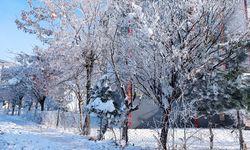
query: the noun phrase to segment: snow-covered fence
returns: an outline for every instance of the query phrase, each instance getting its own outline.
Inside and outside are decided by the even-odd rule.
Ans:
[[[186,134],[184,139],[184,128],[176,128],[173,130],[171,129],[169,133],[168,147],[171,148],[175,147],[177,149],[181,149],[185,146],[188,149],[209,149],[209,129],[203,129],[199,128],[197,129],[193,128],[189,128],[185,129]],[[79,128],[79,114],[71,112],[60,112],[58,115],[58,111],[46,111],[42,112],[38,111],[39,112],[30,112],[24,115],[24,117],[34,121],[43,125],[45,125],[45,127],[54,128],[58,127],[64,130],[71,131],[77,131]],[[129,140],[129,144],[141,147],[148,149],[156,149],[159,145],[159,135],[160,129],[128,129]],[[213,129],[214,135],[214,149],[221,149],[222,147],[226,149],[230,149],[234,150],[239,148],[238,140],[237,135],[238,137],[238,130],[230,129]],[[121,139],[121,130],[114,126],[113,130],[109,129],[104,136],[104,139],[109,140],[116,140],[117,143],[123,145]],[[96,137],[99,129],[98,124],[99,120],[96,116],[91,116],[91,133],[90,137]],[[248,148],[250,145],[250,136],[249,131],[244,130],[245,141]]]
[[[192,150],[197,149],[209,149],[209,137],[210,137],[208,129],[196,128],[175,128],[174,130],[170,129],[169,134],[168,147],[170,148],[183,149],[185,143],[187,148]],[[129,144],[145,148],[146,149],[156,149],[159,145],[159,135],[160,129],[128,129],[129,140]],[[215,128],[217,129],[213,129],[214,135],[214,149],[230,149],[232,150],[239,149],[238,134],[238,130],[230,129],[221,129]],[[58,111],[45,111],[43,112],[36,112],[24,114],[23,117],[27,118],[41,124],[45,125],[45,127],[54,128],[58,127],[57,126]],[[79,124],[79,114],[71,112],[60,112],[59,115],[58,128],[69,131],[77,131]],[[114,127],[113,130],[109,129],[104,136],[104,140],[116,140],[117,143],[123,145],[121,139],[121,129]],[[91,126],[91,133],[90,137],[96,137],[99,129],[98,126],[98,121],[97,117],[91,116],[92,125]],[[245,139],[246,146],[249,148],[250,146],[250,131],[244,130],[243,134]],[[185,129],[186,135],[183,134]],[[186,136],[186,138],[183,137]]]
[[[66,129],[78,129],[79,127],[79,114],[71,112],[59,112],[58,114],[58,111],[42,111],[44,112],[28,113],[24,115],[24,116],[29,119],[43,125],[45,125],[49,127],[57,127]]]
[[[63,128],[64,130],[77,131],[79,130],[79,124],[80,126],[79,119],[79,114],[74,112],[68,112],[60,111],[58,114],[58,111],[38,111],[36,112],[28,112],[23,114],[22,116],[30,120],[45,126],[47,127],[58,128]],[[96,134],[98,129],[98,123],[99,119],[94,116],[91,116],[91,127],[94,127],[91,129],[93,134]]]
[[[175,128],[173,132],[172,128],[169,133],[168,148],[170,149],[174,148],[180,150],[178,149],[183,149],[185,143],[188,150],[205,150],[209,149],[209,131],[208,129],[198,128],[199,129],[191,128],[187,128],[186,131],[186,140],[185,142],[184,135],[184,129],[182,128]],[[158,134],[159,130],[149,129],[129,129],[129,144],[145,148],[146,149],[156,149],[159,145],[159,136]],[[218,149],[225,150],[223,149],[231,150],[235,150],[239,149],[238,132],[236,129],[233,133],[231,129],[224,129],[220,128],[222,129],[213,129],[214,131],[214,149]],[[244,130],[244,136],[247,147],[248,149],[250,146],[250,131],[246,130]],[[114,135],[109,129],[106,134],[104,136],[106,140],[113,139],[114,139]],[[114,131],[118,140],[117,142],[119,143],[120,134],[120,130],[118,129],[114,129]]]

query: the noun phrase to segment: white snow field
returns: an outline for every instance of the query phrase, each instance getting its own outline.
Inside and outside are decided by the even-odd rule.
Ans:
[[[114,144],[113,140],[115,135],[109,130],[105,136],[105,140],[96,142],[94,141],[89,141],[87,137],[82,136],[68,130],[66,131],[61,128],[59,129],[53,127],[48,128],[48,127],[44,125],[40,125],[33,122],[29,121],[23,117],[0,114],[0,150],[117,150],[122,149]],[[124,150],[157,149],[157,130],[143,129],[129,129],[129,139],[130,145]],[[214,140],[214,150],[238,150],[239,148],[237,131],[232,132],[232,130],[226,129],[213,129],[215,135]],[[209,150],[209,134],[208,129],[186,129],[187,137],[187,150]],[[179,150],[183,149],[184,139],[183,141],[184,129],[174,129],[174,133],[172,129],[169,132],[169,146],[172,147],[173,143],[175,148]],[[248,149],[250,149],[250,131],[244,129],[244,138]],[[116,134],[116,138],[119,139],[119,129],[114,129]],[[96,129],[92,128],[92,134],[96,133]],[[175,138],[174,142],[172,141],[173,133]]]
[[[16,116],[0,115],[0,150],[108,150],[113,149],[111,150],[122,149],[114,145],[114,143],[110,140],[94,142],[96,141],[90,141],[85,137],[71,132],[67,132],[59,131],[56,129],[49,129],[45,127],[32,122],[28,121],[21,117]],[[140,149],[142,148],[130,146],[126,149]]]

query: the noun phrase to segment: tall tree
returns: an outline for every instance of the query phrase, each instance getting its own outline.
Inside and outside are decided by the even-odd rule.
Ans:
[[[165,1],[145,1],[134,3],[132,8],[138,13],[129,14],[135,19],[135,33],[138,40],[136,42],[138,46],[135,51],[133,57],[135,57],[134,78],[142,92],[157,103],[163,114],[161,134],[160,139],[163,149],[167,149],[167,140],[169,125],[169,121],[170,115],[173,109],[173,103],[183,100],[185,94],[198,78],[202,77],[203,74],[212,72],[217,68],[221,66],[228,61],[235,58],[234,55],[240,48],[246,45],[244,41],[246,36],[246,32],[233,32],[227,31],[229,39],[227,42],[221,40],[221,36],[225,34],[223,26],[226,26],[234,12],[235,5],[230,2],[222,1],[212,1],[208,2],[204,1]]]
[[[23,11],[21,15],[21,20],[16,20],[17,26],[26,32],[37,35],[40,40],[48,45],[47,56],[50,56],[51,65],[53,63],[54,70],[61,72],[61,82],[71,79],[76,82],[75,86],[79,89],[76,94],[78,96],[79,102],[80,120],[84,119],[83,129],[82,133],[86,135],[90,133],[90,120],[89,115],[82,116],[83,110],[83,106],[89,103],[93,76],[95,73],[94,68],[101,53],[103,48],[102,36],[100,28],[100,23],[99,21],[102,17],[105,10],[105,6],[101,0],[90,1],[78,0],[69,1],[63,0],[53,1],[43,0],[38,2],[35,0],[30,0],[29,5],[30,7],[28,11]],[[83,91],[81,83],[84,78],[84,94],[78,92]],[[85,98],[82,96],[85,95]]]

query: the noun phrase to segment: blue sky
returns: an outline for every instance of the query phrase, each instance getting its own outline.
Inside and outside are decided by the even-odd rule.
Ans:
[[[13,53],[19,53],[21,52],[32,53],[32,48],[36,45],[41,45],[41,44],[37,38],[33,35],[27,34],[29,33],[25,33],[21,30],[18,30],[15,23],[15,19],[20,18],[20,15],[21,11],[28,8],[27,1],[25,0],[0,0],[0,59],[8,60],[9,61],[13,61],[14,57]]]

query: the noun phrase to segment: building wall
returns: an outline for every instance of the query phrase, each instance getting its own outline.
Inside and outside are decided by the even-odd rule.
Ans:
[[[227,26],[227,28],[228,32],[236,34],[242,32],[246,32],[248,29],[249,25],[250,7],[250,0],[234,0],[235,6],[236,7],[235,12],[229,22],[229,26]],[[250,71],[250,65],[249,67],[250,61],[250,47],[247,51],[248,56],[244,63],[243,62],[244,67],[246,67],[249,73]],[[229,36],[228,38],[230,38]]]
[[[236,33],[245,32],[247,29],[247,22],[248,24],[247,17],[247,8],[246,4],[247,6],[246,0],[236,0],[234,1],[235,11],[229,21],[228,26],[229,24],[228,28],[228,32],[232,33]]]
[[[0,59],[0,83],[2,83],[2,70],[3,68],[7,68],[15,65],[16,64],[3,60]]]

